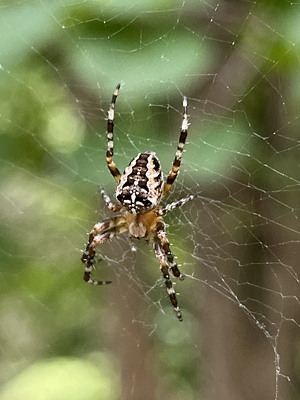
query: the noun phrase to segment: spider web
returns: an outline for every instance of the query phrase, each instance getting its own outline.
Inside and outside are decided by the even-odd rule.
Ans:
[[[2,257],[0,322],[1,352],[1,399],[36,398],[77,398],[122,398],[227,399],[297,399],[300,392],[299,365],[299,136],[299,3],[290,1],[163,1],[159,2],[45,1],[23,1],[1,2],[0,78],[1,82],[0,131]],[[94,223],[110,216],[96,188],[100,183],[113,198],[116,185],[106,166],[106,117],[113,90],[119,81],[121,85],[115,113],[115,161],[121,171],[138,152],[155,150],[166,175],[171,168],[179,136],[182,118],[182,96],[187,95],[190,127],[180,173],[163,205],[195,193],[198,198],[165,216],[169,240],[181,270],[188,277],[176,285],[184,320],[180,325],[173,314],[151,244],[131,240],[124,235],[102,245],[98,250],[95,279],[112,279],[113,285],[97,288],[82,284],[80,256]],[[53,389],[45,395],[44,388],[47,383]]]

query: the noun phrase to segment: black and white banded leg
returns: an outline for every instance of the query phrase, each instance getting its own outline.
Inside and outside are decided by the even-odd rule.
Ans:
[[[159,222],[157,225],[156,232],[154,235],[154,248],[156,256],[159,261],[161,270],[164,278],[167,291],[172,305],[179,321],[183,320],[181,312],[178,303],[175,290],[174,290],[172,282],[170,278],[169,272],[170,268],[174,276],[180,280],[183,280],[185,277],[179,270],[177,265],[171,252],[169,243],[164,228],[163,222]]]
[[[157,210],[156,215],[161,216],[162,216],[178,207],[180,207],[185,204],[191,200],[195,199],[198,196],[196,195],[190,195],[190,196],[183,198],[177,201],[175,201],[171,203],[164,207]]]
[[[186,140],[188,132],[188,128],[189,122],[188,124],[187,105],[187,99],[184,95],[183,100],[183,117],[180,136],[171,171],[170,171],[165,183],[163,193],[163,197],[168,193],[178,174],[179,169],[180,167],[183,150]]]
[[[120,84],[118,84],[113,94],[110,108],[108,112],[107,131],[107,151],[106,158],[108,167],[112,175],[116,181],[118,183],[119,183],[121,176],[121,174],[113,160],[113,156],[114,152],[113,148],[114,146],[113,140],[114,120],[114,110],[117,97],[119,92],[120,86]]]
[[[99,187],[99,191],[106,205],[111,211],[116,212],[120,211],[123,207],[120,205],[115,205],[111,200],[111,199],[104,189],[100,186]]]
[[[175,290],[174,290],[173,286],[172,281],[170,278],[169,272],[169,268],[166,260],[166,256],[162,248],[158,239],[154,239],[154,248],[157,259],[159,260],[160,266],[161,271],[164,279],[167,291],[169,297],[174,310],[179,321],[182,321],[183,319],[180,308],[179,308]]]
[[[159,238],[160,244],[167,258],[167,262],[172,272],[175,277],[181,280],[184,280],[185,276],[185,275],[181,273],[175,260],[170,248],[170,244],[168,240],[163,221],[160,219],[157,223],[155,237]]]

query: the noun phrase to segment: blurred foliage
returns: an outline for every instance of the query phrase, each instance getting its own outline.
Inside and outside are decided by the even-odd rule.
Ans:
[[[97,363],[97,367],[90,362],[82,360],[57,358],[59,359],[51,359],[44,362],[37,363],[22,373],[6,385],[3,389],[1,395],[2,400],[14,399],[15,400],[29,398],[39,400],[50,399],[57,400],[69,398],[81,400],[82,398],[110,400],[119,399],[120,393],[118,389],[118,378],[114,372],[109,369],[109,360],[103,358],[101,362],[98,355]],[[100,364],[103,363],[102,369],[98,369]]]
[[[80,258],[87,232],[96,221],[104,217],[103,204],[97,198],[97,185],[101,184],[113,192],[113,181],[105,165],[105,119],[112,91],[118,81],[123,84],[116,114],[116,157],[122,169],[136,153],[151,148],[157,152],[165,170],[169,168],[174,156],[181,119],[182,93],[188,96],[193,134],[184,167],[187,172],[180,177],[177,193],[171,200],[184,195],[187,187],[217,199],[226,196],[230,205],[243,208],[244,194],[234,189],[234,183],[239,182],[246,186],[283,189],[299,177],[295,164],[295,152],[290,152],[287,158],[273,155],[297,146],[295,126],[299,117],[299,58],[293,48],[299,37],[299,10],[292,2],[264,1],[249,7],[248,2],[220,1],[219,9],[248,7],[243,22],[253,14],[256,20],[239,28],[239,12],[235,18],[224,11],[224,20],[216,18],[215,30],[209,31],[208,22],[216,2],[176,1],[105,2],[101,1],[29,1],[1,2],[0,37],[0,147],[1,227],[0,336],[2,344],[0,362],[1,381],[0,400],[25,398],[36,399],[119,399],[122,383],[114,348],[122,315],[112,311],[127,300],[125,291],[148,293],[138,298],[151,309],[131,317],[146,326],[147,338],[154,332],[156,357],[152,367],[158,377],[157,398],[162,398],[168,392],[173,399],[197,399],[203,389],[198,379],[202,364],[194,344],[201,340],[201,330],[192,319],[202,299],[188,300],[189,289],[180,284],[181,303],[187,307],[185,325],[178,325],[170,311],[161,286],[151,288],[160,275],[150,246],[140,249],[145,267],[138,277],[131,275],[130,265],[135,262],[127,241],[115,245],[105,260],[114,265],[115,281],[129,278],[131,288],[109,295],[109,289],[94,291],[82,284]],[[244,92],[232,95],[238,106],[233,111],[229,105],[212,112],[202,96],[234,50],[253,57],[252,66],[260,65]],[[190,240],[194,220],[180,222],[177,214],[166,222],[175,222],[170,234],[177,255],[191,271],[193,246],[198,239]],[[258,214],[255,194],[249,202],[254,208],[247,214],[239,215],[239,224],[231,237],[239,236],[241,226],[250,227]],[[233,211],[223,215],[220,225],[229,227],[238,214]],[[283,193],[281,200],[292,208],[294,199]],[[288,139],[277,127],[289,126]],[[167,316],[161,312],[160,302],[166,303]],[[272,141],[273,132],[279,133],[280,139]],[[223,42],[236,28],[239,32]],[[123,336],[130,327],[121,327]],[[274,169],[282,171],[280,178]],[[238,76],[242,71],[231,71]],[[274,92],[280,97],[275,102]],[[137,338],[136,349],[141,346]],[[205,185],[212,189],[206,192]]]

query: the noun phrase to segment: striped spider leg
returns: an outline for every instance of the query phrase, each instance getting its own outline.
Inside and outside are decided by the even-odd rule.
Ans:
[[[168,295],[177,317],[179,321],[182,321],[182,316],[180,308],[179,308],[175,290],[174,290],[171,278],[170,279],[169,270],[171,269],[173,275],[178,279],[183,280],[185,276],[181,273],[174,259],[174,257],[170,249],[170,245],[165,230],[163,221],[161,217],[158,217],[157,219],[155,231],[153,232],[154,246],[155,254],[160,264],[160,268],[164,279]]]
[[[95,250],[98,245],[102,243],[107,239],[111,239],[114,235],[122,233],[127,231],[128,229],[126,222],[126,219],[122,216],[117,216],[105,220],[95,225],[89,235],[88,243],[85,250],[82,255],[81,260],[85,265],[85,269],[83,277],[84,281],[91,284],[96,285],[102,285],[111,283],[111,281],[101,281],[92,279],[90,276],[95,263]]]
[[[164,198],[171,188],[178,174],[181,163],[182,153],[183,155],[183,150],[186,140],[188,132],[188,128],[189,124],[188,122],[187,107],[187,99],[184,95],[183,100],[183,118],[180,136],[179,141],[175,155],[171,171],[170,171],[165,183],[162,198],[163,196]]]
[[[107,127],[107,150],[106,157],[107,165],[112,175],[116,181],[118,183],[119,183],[121,176],[121,175],[113,160],[114,148],[113,150],[114,145],[113,141],[114,121],[114,110],[117,97],[119,92],[120,86],[120,84],[118,84],[113,94],[111,104],[108,112]]]

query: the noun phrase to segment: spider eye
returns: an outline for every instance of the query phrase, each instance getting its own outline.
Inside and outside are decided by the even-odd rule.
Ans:
[[[128,185],[127,187],[123,188],[122,192],[118,195],[117,194],[117,198],[120,202],[123,205],[131,212],[135,214],[141,214],[148,211],[153,208],[153,203],[148,199],[148,195],[146,191],[142,189],[133,191]]]

